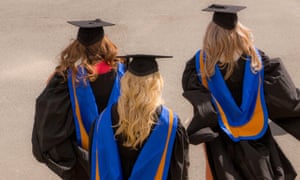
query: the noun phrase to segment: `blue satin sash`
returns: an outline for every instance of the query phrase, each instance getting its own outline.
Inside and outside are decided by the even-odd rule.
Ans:
[[[89,144],[88,146],[89,140],[88,135],[91,127],[94,121],[98,117],[99,113],[97,107],[96,101],[90,85],[89,81],[85,78],[87,73],[84,67],[78,65],[78,72],[75,77],[70,69],[68,72],[68,85],[70,96],[71,101],[74,120],[75,125],[76,137],[78,145],[82,147],[88,151]],[[125,71],[125,66],[119,62],[117,70],[117,73],[110,97],[108,103],[108,105],[112,104],[117,101],[120,94],[120,80],[123,75]]]
[[[176,114],[164,107],[163,108],[159,120],[152,131],[142,149],[136,161],[130,176],[129,180],[140,180],[167,179],[169,169],[173,146],[175,139],[177,127],[178,119]],[[91,179],[94,180],[106,179],[113,180],[122,180],[122,168],[118,150],[118,146],[114,137],[111,118],[111,107],[107,107],[100,116],[95,127],[92,146],[92,164]]]
[[[250,57],[247,57],[245,64],[245,70],[243,80],[242,102],[240,106],[237,105],[229,89],[228,88],[219,68],[216,64],[215,69],[215,73],[210,79],[202,77],[200,72],[204,72],[205,56],[204,52],[198,51],[196,54],[196,70],[198,75],[198,79],[206,88],[210,90],[212,97],[212,101],[214,106],[218,113],[218,121],[221,128],[235,143],[241,140],[254,140],[259,138],[263,136],[267,129],[268,125],[268,115],[266,105],[264,98],[264,91],[263,87],[264,73],[263,69],[257,72],[253,72],[251,68],[251,64]],[[261,61],[261,57],[258,51],[256,52],[259,57]]]

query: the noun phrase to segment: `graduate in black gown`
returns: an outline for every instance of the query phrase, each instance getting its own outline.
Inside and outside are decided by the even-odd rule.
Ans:
[[[67,22],[79,28],[77,38],[70,43],[60,54],[60,62],[51,76],[45,88],[36,100],[36,107],[33,131],[32,136],[32,148],[35,158],[39,161],[46,164],[48,167],[63,179],[73,179],[85,180],[89,179],[89,162],[88,158],[89,146],[89,133],[94,121],[108,104],[114,103],[118,98],[120,91],[119,85],[121,76],[123,75],[125,66],[117,61],[117,47],[104,33],[103,26],[113,26],[113,24],[98,19],[94,20],[74,21]]]
[[[245,8],[240,6],[214,5],[203,10],[214,12],[213,19],[209,24],[204,37],[203,48],[196,53],[187,63],[182,78],[183,96],[193,105],[194,115],[187,129],[191,145],[205,143],[205,149],[207,160],[206,179],[227,180],[227,179],[244,180],[274,179],[293,180],[297,175],[293,167],[276,142],[268,125],[268,119],[270,119],[296,138],[300,140],[300,90],[296,88],[280,58],[270,58],[262,51],[254,47],[250,30],[238,22],[237,12]]]
[[[91,180],[106,179],[112,180],[123,179],[139,180],[168,179],[177,180],[188,179],[188,168],[189,164],[188,153],[188,136],[178,116],[164,105],[162,105],[162,96],[163,81],[158,69],[156,58],[168,58],[164,56],[148,55],[128,55],[129,61],[128,71],[124,75],[121,81],[121,94],[117,103],[107,107],[102,113],[96,122],[92,139],[91,168]]]

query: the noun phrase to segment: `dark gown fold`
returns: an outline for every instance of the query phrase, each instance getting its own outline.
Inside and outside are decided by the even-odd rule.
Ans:
[[[299,140],[300,140],[300,130],[299,132],[300,124],[300,89],[296,88],[292,80],[283,64],[282,60],[279,58],[275,58],[264,63],[265,65],[265,72],[268,76],[265,77],[264,85],[265,91],[265,97],[268,108],[270,119],[282,128]]]
[[[88,180],[90,172],[89,167],[89,156],[87,151],[79,147],[76,142],[75,129],[69,91],[67,81],[60,74],[55,74],[51,79],[45,88],[36,100],[34,123],[32,135],[32,149],[34,157],[39,161],[46,164],[48,167],[63,179],[80,180]],[[102,111],[106,106],[116,75],[116,71],[111,71],[107,73],[99,75],[95,82],[91,82],[91,86],[95,96],[98,110]]]
[[[34,124],[32,135],[32,147],[33,153],[37,160],[44,163],[59,176],[64,179],[71,179],[88,178],[87,173],[77,159],[77,154],[80,150],[74,145],[75,141],[75,129],[73,119],[71,102],[70,100],[67,82],[59,74],[55,74],[41,94],[36,100],[36,104]]]
[[[208,160],[211,168],[214,179],[220,180],[231,179],[251,180],[258,179],[285,179],[287,180],[296,178],[296,172],[274,139],[269,128],[262,138],[257,140],[234,142],[218,127],[217,113],[212,104],[210,92],[198,82],[195,66],[195,56],[186,63],[182,79],[183,95],[193,106],[194,110],[194,116],[187,129],[191,144],[199,144],[205,141]],[[296,138],[300,139],[299,133],[300,111],[300,106],[299,89],[297,89],[288,74],[279,58],[271,59],[265,55],[262,51],[260,51],[264,67],[264,92],[269,115],[269,118]],[[237,104],[240,104],[242,95],[242,88],[244,69],[244,61],[241,57],[237,62],[233,75],[225,82],[230,90]],[[221,70],[224,76],[225,69]]]

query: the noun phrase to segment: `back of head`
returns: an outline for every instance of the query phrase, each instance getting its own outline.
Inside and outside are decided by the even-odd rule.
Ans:
[[[62,73],[64,71],[69,68],[73,69],[75,73],[77,70],[77,64],[82,64],[86,66],[88,70],[88,76],[92,77],[96,75],[91,66],[100,61],[100,60],[104,60],[113,67],[115,67],[116,63],[115,61],[118,49],[116,45],[106,36],[104,34],[103,26],[108,26],[113,24],[98,19],[90,21],[69,21],[68,23],[79,27],[78,33],[77,35],[77,39],[72,41],[60,54],[60,62],[57,71]]]
[[[260,69],[261,65],[256,54],[255,48],[253,42],[253,37],[251,31],[240,23],[237,19],[237,17],[236,13],[232,13],[232,7],[236,7],[234,11],[240,10],[245,7],[235,6],[221,6],[226,10],[213,9],[215,12],[214,17],[208,26],[204,38],[203,45],[203,49],[206,55],[206,76],[211,77],[214,73],[215,65],[219,62],[227,67],[227,72],[225,75],[225,79],[229,78],[232,73],[234,66],[237,57],[239,57],[243,54],[248,55],[252,57],[251,64],[254,69]],[[230,16],[225,16],[223,11],[229,11],[224,13],[229,15]],[[233,14],[235,18],[223,19],[233,16]],[[214,7],[213,5],[209,7]]]
[[[253,42],[252,35],[249,29],[244,26],[240,23],[238,23],[236,27],[234,29],[230,30],[225,29],[212,22],[211,21],[207,28],[204,38],[203,44],[203,48],[206,54],[210,57],[216,60],[220,60],[222,57],[227,62],[233,61],[234,53],[243,53],[250,54],[250,49],[254,47]]]
[[[116,132],[116,135],[122,134],[125,137],[124,146],[135,148],[140,146],[148,136],[150,134],[152,126],[155,122],[156,116],[156,110],[158,106],[162,104],[162,99],[161,95],[162,93],[163,81],[159,71],[148,75],[142,76],[138,76],[128,71],[127,71],[121,80],[121,95],[118,101],[118,107],[117,107],[120,119],[118,128]]]

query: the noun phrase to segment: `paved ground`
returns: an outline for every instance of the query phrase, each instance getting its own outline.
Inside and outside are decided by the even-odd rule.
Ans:
[[[207,24],[210,20],[212,14],[201,12],[201,9],[214,2],[229,4],[234,3],[248,6],[240,14],[240,19],[244,24],[253,29],[257,46],[273,57],[281,57],[298,87],[300,87],[299,56],[300,43],[300,1],[296,0],[285,1],[277,0],[270,1],[266,0],[255,1],[249,0],[239,1],[229,0],[225,1],[193,0],[113,0],[109,1],[99,0],[82,1],[78,0],[63,0],[57,1],[43,0],[26,0],[10,1],[0,0],[0,20],[1,24],[0,33],[0,53],[1,57],[0,66],[0,118],[0,145],[1,149],[0,160],[0,179],[7,180],[53,180],[60,179],[41,164],[37,163],[31,153],[31,135],[33,120],[35,99],[44,87],[46,79],[55,66],[59,52],[69,43],[70,39],[75,37],[76,29],[65,22],[69,20],[90,19],[99,17],[117,24],[116,26],[107,28],[106,32],[115,43],[119,46],[121,54],[130,53],[154,53],[175,56],[172,60],[160,62],[161,71],[165,80],[164,96],[166,105],[176,111],[184,122],[188,123],[191,117],[192,107],[181,96],[182,91],[180,81],[185,62],[201,47],[203,34]],[[277,139],[297,170],[300,175],[300,143],[273,124],[271,125]],[[191,146],[191,157],[190,180],[203,179],[204,169],[202,146]]]

